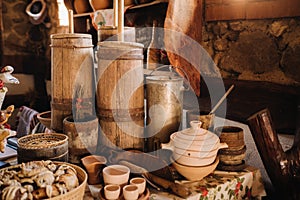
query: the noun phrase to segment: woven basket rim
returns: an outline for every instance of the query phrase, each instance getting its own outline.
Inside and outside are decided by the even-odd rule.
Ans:
[[[17,144],[18,142],[18,147],[25,149],[40,149],[53,147],[61,145],[67,142],[68,140],[68,136],[64,134],[58,133],[34,133],[36,134],[32,134],[25,136],[24,136],[18,139]],[[44,141],[48,140],[47,141],[47,142]]]
[[[87,182],[88,175],[87,174],[82,168],[76,165],[70,163],[57,161],[51,161],[55,164],[64,164],[68,165],[72,167],[76,170],[78,179],[79,181],[79,185],[74,189],[66,193],[52,198],[48,198],[48,199],[55,200],[74,200],[76,199],[81,200],[84,195]],[[4,170],[17,168],[21,166],[21,164],[16,164],[18,165],[14,165],[0,169],[0,171]],[[76,197],[75,199],[73,198]],[[45,200],[47,200],[46,198]]]

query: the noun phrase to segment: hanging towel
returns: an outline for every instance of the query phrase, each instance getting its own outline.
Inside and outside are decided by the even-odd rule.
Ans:
[[[36,116],[37,116],[38,112],[28,107],[24,106],[22,106],[19,110],[18,114],[17,115],[17,137],[19,138],[26,135],[30,134],[33,129],[39,121]]]

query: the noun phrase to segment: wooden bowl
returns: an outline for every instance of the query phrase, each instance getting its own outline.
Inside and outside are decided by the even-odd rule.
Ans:
[[[42,124],[45,126],[49,129],[51,129],[51,111],[47,111],[37,114],[37,118],[40,122]]]
[[[74,8],[77,14],[79,14],[91,12],[93,11],[91,6],[89,2],[89,0],[74,0],[74,4],[73,2]]]
[[[100,10],[103,9],[112,8],[113,5],[112,0],[89,0],[90,4],[90,5],[94,11]]]
[[[177,171],[188,180],[193,181],[197,181],[202,179],[206,176],[213,172],[216,168],[219,162],[219,158],[217,157],[213,163],[209,165],[198,167],[188,166],[177,163],[172,157],[172,164]]]

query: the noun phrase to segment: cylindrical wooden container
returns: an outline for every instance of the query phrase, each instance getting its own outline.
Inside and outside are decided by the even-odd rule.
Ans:
[[[118,39],[118,32],[117,27],[113,26],[101,26],[98,30],[98,41],[106,41],[104,40],[113,41],[117,41]],[[124,41],[127,42],[135,42],[136,40],[135,27],[124,27]]]
[[[170,140],[170,135],[175,132],[179,130],[181,124],[183,108],[183,78],[179,77],[163,76],[147,76],[146,79],[146,93],[147,115],[147,123],[148,151],[154,151],[160,148],[160,143],[168,143]]]
[[[66,135],[58,133],[38,133],[25,136],[18,139],[18,150],[17,148],[18,156],[18,163],[26,162],[36,160],[51,160],[68,162],[68,138]]]
[[[80,98],[85,106],[80,111],[81,118],[92,115],[94,111],[95,85],[93,58],[93,48],[91,35],[87,34],[53,34],[51,37],[51,100],[51,127],[53,130],[61,132],[63,128],[63,119],[67,116],[72,114],[72,108],[75,108],[76,99]]]
[[[69,140],[68,145],[69,143],[69,149],[68,147],[69,155],[69,162],[76,164],[79,164],[81,159],[82,158],[87,155],[91,154],[95,154],[97,148],[98,136],[98,118],[96,117],[91,118],[84,121],[74,121],[72,117],[68,115],[63,121],[63,132],[68,136]]]
[[[144,146],[144,98],[143,75],[143,45],[138,43],[134,43],[114,41],[105,41],[99,43],[98,60],[98,69],[97,100],[97,107],[96,107],[101,129],[100,145],[105,145],[113,148],[130,149],[138,149],[143,150]]]

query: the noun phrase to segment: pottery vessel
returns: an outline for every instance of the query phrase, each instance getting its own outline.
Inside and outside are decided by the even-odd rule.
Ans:
[[[218,150],[223,148],[227,148],[229,146],[225,143],[220,143],[219,137],[215,134],[205,129],[201,128],[201,121],[191,121],[191,128],[181,131],[173,133],[170,137],[170,142],[166,144],[161,145],[163,149],[169,149],[173,151],[172,157],[179,163],[184,165],[195,166],[204,166],[213,163],[217,156]]]
[[[82,163],[87,171],[88,175],[88,183],[92,185],[101,183],[103,181],[102,172],[103,168],[106,166],[107,160],[104,156],[94,155],[91,155],[84,157],[81,159]]]
[[[212,164],[204,166],[198,166],[196,167],[183,165],[178,163],[174,160],[173,159],[173,164],[172,164],[177,171],[188,180],[191,181],[197,181],[202,179],[206,176],[213,172],[216,168],[219,162],[218,156],[212,163]]]
[[[120,185],[121,187],[126,185],[128,182],[130,173],[130,169],[127,167],[123,165],[122,165],[114,164],[116,165],[111,165],[104,168],[103,171],[103,178],[105,185],[110,184]]]

